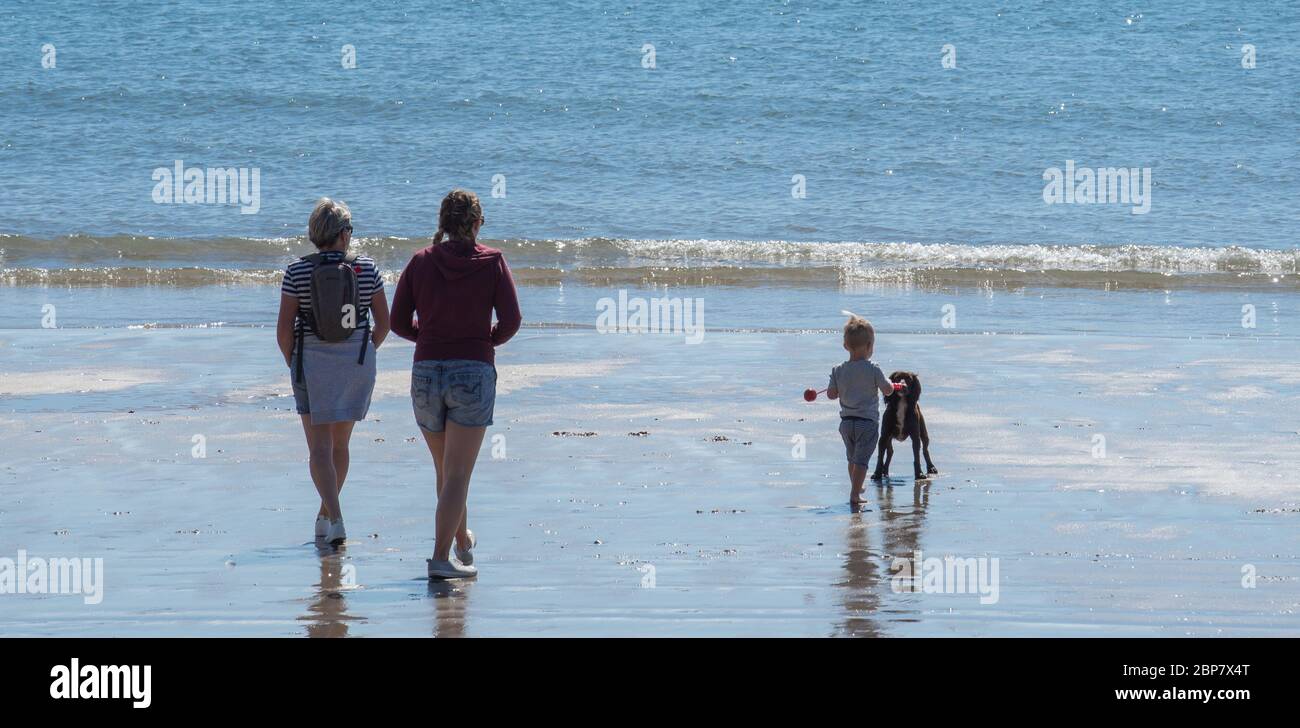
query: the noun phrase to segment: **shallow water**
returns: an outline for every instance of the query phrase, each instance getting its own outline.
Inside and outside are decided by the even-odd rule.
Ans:
[[[39,356],[63,391],[6,394],[0,434],[20,457],[7,459],[0,484],[10,494],[0,511],[0,552],[105,557],[105,602],[87,607],[76,596],[0,598],[0,613],[10,634],[355,635],[1185,635],[1294,635],[1300,599],[1300,547],[1293,521],[1300,509],[1294,412],[1300,373],[1277,340],[1125,334],[881,334],[880,362],[919,370],[939,478],[918,488],[906,477],[910,456],[900,451],[889,487],[868,487],[869,512],[850,512],[833,404],[800,399],[842,355],[833,332],[710,331],[698,346],[667,335],[602,335],[591,330],[541,327],[524,331],[500,353],[502,393],[471,493],[471,525],[480,537],[477,583],[431,586],[420,577],[432,543],[433,473],[414,426],[405,390],[411,347],[400,343],[379,351],[381,378],[370,420],[358,426],[345,505],[351,540],[340,554],[319,553],[309,540],[314,500],[288,386],[264,328],[6,330],[0,343],[7,352]],[[900,559],[918,550],[926,557],[999,559],[998,601],[981,605],[977,594],[912,592],[892,580]],[[206,437],[207,458],[191,457],[195,434]],[[1250,380],[1249,366],[1279,373],[1273,380]],[[1242,588],[1243,568],[1259,573],[1255,589]]]

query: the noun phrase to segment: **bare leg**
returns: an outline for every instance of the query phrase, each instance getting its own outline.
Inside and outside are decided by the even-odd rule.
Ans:
[[[454,535],[459,535],[464,528],[466,520],[466,503],[470,479],[485,432],[486,427],[465,427],[448,420],[444,437],[443,459],[441,471],[442,488],[439,495],[436,519],[436,539],[433,557],[435,561],[448,561]]]
[[[444,477],[444,469],[445,433],[431,433],[421,430],[429,450],[434,461],[437,479],[436,486],[437,494],[440,500],[443,489]],[[456,533],[456,543],[462,548],[470,546],[467,525],[467,505],[466,512]]]
[[[337,481],[337,490],[340,495],[349,470],[350,460],[349,444],[355,422],[349,421],[330,424],[332,444],[333,460]],[[324,502],[323,501],[317,515],[326,515]]]
[[[850,504],[859,504],[863,502],[861,497],[863,492],[863,486],[867,471],[867,466],[848,463],[848,471],[851,485]]]
[[[309,464],[311,476],[322,501],[323,514],[332,520],[341,519],[341,508],[338,497],[338,479],[334,464],[333,445],[330,425],[313,425],[310,421],[310,415],[302,415],[302,421],[305,435],[309,449]]]

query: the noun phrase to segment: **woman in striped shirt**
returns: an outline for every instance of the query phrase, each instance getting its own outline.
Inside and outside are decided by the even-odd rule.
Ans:
[[[357,305],[355,328],[348,339],[333,342],[322,340],[312,328],[311,277],[317,266],[345,262],[352,235],[351,213],[344,203],[322,198],[309,217],[308,237],[318,250],[318,256],[300,259],[289,265],[284,274],[276,337],[286,364],[290,369],[297,412],[301,417],[310,455],[310,474],[321,499],[315,526],[315,538],[337,545],[346,541],[339,498],[349,467],[349,442],[355,422],[366,418],[376,378],[375,352],[389,332],[389,311],[379,272],[370,256],[357,256],[349,260],[356,279]]]

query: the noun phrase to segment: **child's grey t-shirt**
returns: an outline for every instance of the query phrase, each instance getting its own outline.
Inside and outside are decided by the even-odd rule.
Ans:
[[[859,417],[879,422],[879,399],[883,388],[892,388],[892,384],[877,364],[867,359],[846,361],[834,367],[831,372],[828,387],[837,389],[839,398],[841,417]]]

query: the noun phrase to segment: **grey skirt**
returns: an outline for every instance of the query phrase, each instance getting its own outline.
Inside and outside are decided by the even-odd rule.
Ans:
[[[303,360],[304,382],[297,381],[296,372],[298,353],[294,355],[290,368],[290,373],[298,415],[310,415],[311,424],[316,425],[345,421],[359,421],[365,419],[370,405],[376,379],[376,355],[366,329],[358,329],[346,342],[328,343],[307,334],[303,342]],[[366,352],[364,364],[357,364],[364,336]]]

